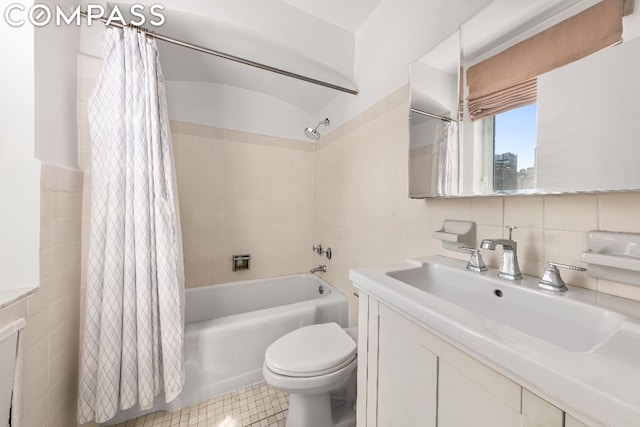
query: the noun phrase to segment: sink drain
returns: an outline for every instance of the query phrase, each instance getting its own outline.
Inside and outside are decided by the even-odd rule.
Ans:
[[[495,289],[493,293],[498,297],[502,297],[503,296],[503,292],[501,290],[497,289]]]

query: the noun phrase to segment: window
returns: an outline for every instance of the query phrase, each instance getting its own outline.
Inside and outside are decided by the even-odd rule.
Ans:
[[[537,135],[536,129],[537,121],[537,111],[536,104],[531,104],[526,106],[517,108],[483,119],[483,121],[493,121],[492,126],[487,127],[493,130],[493,135],[487,135],[493,142],[493,190],[497,192],[507,192],[519,190],[536,189],[536,168],[535,155]]]

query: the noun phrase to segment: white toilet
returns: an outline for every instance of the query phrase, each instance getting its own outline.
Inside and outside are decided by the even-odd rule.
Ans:
[[[356,328],[346,331],[336,323],[327,323],[302,327],[283,336],[270,345],[265,352],[265,362],[263,366],[263,374],[266,382],[272,386],[289,393],[289,406],[286,427],[348,427],[355,424],[354,406],[356,394],[357,333]]]

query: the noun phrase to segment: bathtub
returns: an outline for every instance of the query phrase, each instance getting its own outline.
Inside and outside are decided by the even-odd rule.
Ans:
[[[245,281],[187,289],[185,297],[185,347],[184,351],[186,380],[183,392],[173,401],[166,405],[162,394],[156,398],[153,409],[141,412],[137,406],[120,412],[105,425],[111,425],[158,410],[174,411],[212,398],[218,395],[261,381],[265,349],[275,340],[285,334],[300,327],[320,323],[335,322],[346,328],[348,320],[346,297],[338,290],[313,274],[300,274],[273,278]]]

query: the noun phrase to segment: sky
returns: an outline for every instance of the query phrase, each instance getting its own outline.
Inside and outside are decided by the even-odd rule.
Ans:
[[[510,152],[518,155],[518,170],[534,166],[535,151],[537,135],[536,131],[537,123],[537,111],[536,104],[532,104],[502,113],[495,116],[495,154],[499,154]]]

